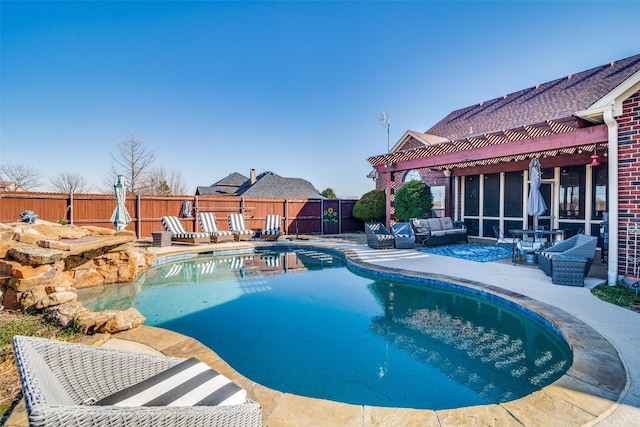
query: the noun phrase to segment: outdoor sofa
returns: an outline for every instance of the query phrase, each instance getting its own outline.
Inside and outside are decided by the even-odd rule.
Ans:
[[[21,381],[30,426],[173,426],[261,426],[261,406],[246,396],[246,392],[241,388],[196,359],[184,359],[89,346],[33,337],[14,336],[13,343],[17,366]],[[205,375],[209,380],[204,388],[205,399],[189,406],[185,401],[192,397],[195,389],[192,382],[184,382],[187,376],[197,382]],[[143,398],[154,391],[162,394],[154,400],[162,401],[168,396],[172,399],[179,398],[166,405],[152,405]],[[177,383],[184,387],[168,389],[162,386],[168,383],[174,388]],[[213,401],[219,402],[218,406],[208,406]],[[199,378],[194,372],[202,374]]]
[[[435,217],[433,218],[411,219],[411,224],[414,230],[416,243],[420,245],[432,246],[464,242],[468,242],[468,238],[467,229],[463,222],[459,221],[454,221],[449,217]]]

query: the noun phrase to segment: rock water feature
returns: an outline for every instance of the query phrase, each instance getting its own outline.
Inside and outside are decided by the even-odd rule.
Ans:
[[[0,222],[0,304],[6,309],[43,311],[64,328],[74,322],[80,325],[85,333],[113,333],[134,328],[144,323],[145,319],[134,307],[124,311],[114,310],[92,312],[83,307],[77,300],[76,289],[115,283],[131,282],[153,263],[154,256],[141,247],[137,246],[135,233],[125,230],[121,231],[91,226],[80,227],[37,220],[32,224],[23,222],[5,224]]]

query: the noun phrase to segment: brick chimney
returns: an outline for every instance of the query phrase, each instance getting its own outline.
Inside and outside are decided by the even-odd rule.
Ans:
[[[256,172],[255,168],[251,168],[250,171],[250,182],[252,186],[256,181]]]

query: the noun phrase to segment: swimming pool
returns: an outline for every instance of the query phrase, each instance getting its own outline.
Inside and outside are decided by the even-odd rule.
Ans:
[[[80,291],[81,301],[90,309],[123,308],[133,305],[147,317],[147,324],[173,330],[194,337],[214,350],[235,369],[254,381],[274,389],[301,395],[363,405],[440,409],[501,402],[518,398],[545,386],[561,376],[571,364],[571,354],[565,342],[535,317],[507,304],[450,288],[444,283],[415,284],[400,280],[351,273],[342,259],[321,251],[298,249],[275,252],[267,251],[219,257],[205,256],[164,264],[151,269],[133,285],[110,286],[102,295],[96,289]]]

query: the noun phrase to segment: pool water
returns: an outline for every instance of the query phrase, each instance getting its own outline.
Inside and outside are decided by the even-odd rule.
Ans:
[[[450,289],[444,283],[434,286],[362,276],[351,272],[340,258],[315,250],[288,250],[279,252],[266,251],[227,257],[204,256],[153,267],[135,283],[80,291],[80,298],[87,308],[98,310],[135,306],[147,319],[145,324],[168,329],[193,337],[212,349],[239,372],[258,383],[283,392],[361,405],[431,409],[442,409],[503,402],[521,397],[539,389],[559,378],[571,366],[572,354],[564,341],[531,315],[495,300]]]

